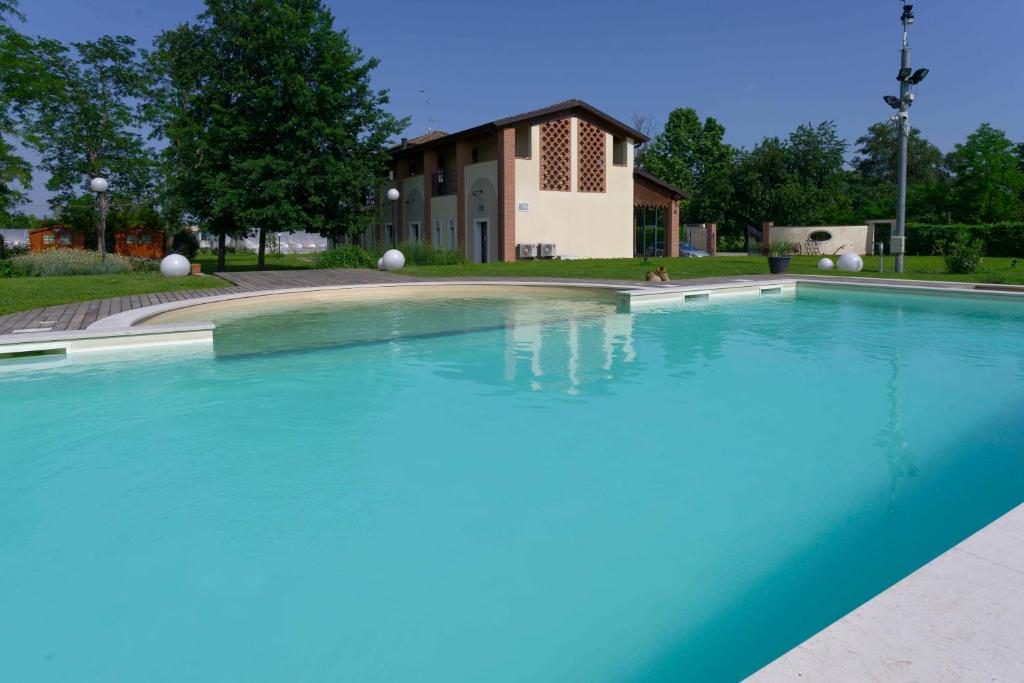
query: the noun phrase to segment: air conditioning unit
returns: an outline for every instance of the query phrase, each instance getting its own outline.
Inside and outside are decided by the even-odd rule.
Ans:
[[[521,259],[532,259],[537,257],[537,244],[528,244],[524,243],[517,245],[517,257]]]
[[[553,258],[557,256],[557,249],[555,244],[540,244],[540,258]]]

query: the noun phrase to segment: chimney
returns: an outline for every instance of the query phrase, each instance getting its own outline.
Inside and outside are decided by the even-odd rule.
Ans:
[[[404,137],[402,138],[401,139],[401,145],[402,149],[404,149],[408,147],[408,138]]]

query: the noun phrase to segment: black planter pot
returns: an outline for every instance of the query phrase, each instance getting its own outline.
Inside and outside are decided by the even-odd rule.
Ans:
[[[791,261],[791,257],[781,257],[769,256],[768,259],[771,274],[781,274],[787,272]]]

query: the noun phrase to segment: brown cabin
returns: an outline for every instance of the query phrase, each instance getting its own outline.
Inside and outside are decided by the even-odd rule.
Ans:
[[[125,256],[158,259],[164,256],[164,235],[162,230],[138,225],[114,232],[114,254]]]
[[[35,252],[56,248],[75,248],[80,249],[84,248],[85,237],[84,233],[77,231],[69,226],[53,225],[34,229],[29,232],[29,239],[30,251]]]

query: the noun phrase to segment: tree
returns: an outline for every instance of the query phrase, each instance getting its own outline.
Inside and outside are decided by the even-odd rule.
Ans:
[[[856,213],[861,219],[885,217],[895,215],[897,184],[897,154],[898,136],[895,124],[881,121],[869,127],[866,134],[856,140],[856,154],[852,162],[853,173],[850,178],[851,195]],[[908,139],[907,214],[915,220],[941,220],[947,203],[943,200],[949,175],[945,168],[944,157],[940,150],[922,137],[920,130],[911,127]]]
[[[335,237],[364,230],[374,218],[365,201],[369,189],[381,183],[387,166],[384,143],[406,125],[383,110],[388,93],[371,89],[370,74],[378,63],[350,44],[346,33],[333,30],[333,15],[320,0],[207,0],[206,9],[196,22],[160,36],[155,64],[162,65],[163,80],[158,100],[164,117],[161,126],[169,137],[169,169],[183,176],[177,187],[194,181],[206,191],[217,191],[218,199],[200,199],[196,212],[205,215],[222,235],[229,230],[260,231],[259,267],[263,267],[266,232],[304,230]]]
[[[836,133],[834,122],[826,121],[816,125],[802,124],[784,140],[777,137],[766,138],[751,151],[741,153],[733,172],[734,200],[730,206],[731,220],[737,224],[759,224],[768,220],[785,225],[835,224],[850,220],[851,204],[847,194],[847,178],[843,167],[846,144]]]
[[[640,166],[693,195],[683,204],[682,215],[685,221],[721,222],[725,217],[732,196],[731,169],[735,153],[734,149],[723,141],[725,128],[711,116],[702,122],[693,108],[677,108],[670,113],[664,129],[640,154]]]
[[[1018,219],[1024,216],[1024,204],[1021,199],[1024,192],[1024,173],[1019,166],[1020,162],[1015,145],[1007,138],[1006,133],[984,122],[976,131],[970,134],[964,143],[956,145],[954,150],[947,157],[947,165],[953,176],[951,186],[955,219],[963,221],[993,222]]]
[[[17,3],[12,0],[0,0],[0,95],[0,220],[10,224],[16,217],[15,213],[18,206],[27,200],[24,190],[31,189],[32,165],[19,155],[9,138],[20,137],[20,124],[25,112],[40,81],[37,66],[32,55],[33,41],[15,30],[10,23],[11,19],[24,19],[17,9]]]

